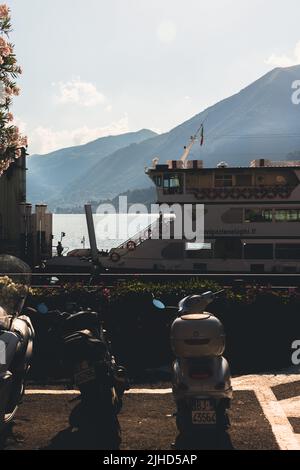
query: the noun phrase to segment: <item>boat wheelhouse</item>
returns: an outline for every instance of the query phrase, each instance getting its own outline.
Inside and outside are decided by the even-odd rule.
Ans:
[[[286,161],[278,162],[262,159],[252,161],[249,167],[229,167],[224,161],[215,168],[204,168],[202,161],[170,161],[162,165],[154,158],[152,167],[146,169],[146,173],[154,183],[157,189],[157,203],[171,206],[175,204],[204,205],[205,245],[198,246],[185,240],[154,238],[152,234],[155,227],[149,228],[119,247],[111,251],[110,256],[104,263],[105,267],[125,271],[148,271],[210,273],[300,273],[300,161]]]

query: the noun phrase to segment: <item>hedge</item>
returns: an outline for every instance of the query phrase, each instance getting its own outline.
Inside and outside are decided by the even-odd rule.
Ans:
[[[101,309],[106,327],[112,340],[114,350],[120,363],[128,367],[133,375],[140,374],[145,370],[171,364],[173,358],[169,343],[169,333],[175,311],[159,311],[152,306],[152,295],[162,300],[168,305],[176,305],[180,299],[187,295],[200,293],[209,290],[218,291],[223,287],[213,282],[192,279],[187,281],[155,283],[136,281],[123,282],[110,288],[105,286],[87,287],[82,284],[63,285],[55,288],[40,288],[32,290],[28,303],[35,307],[43,301],[52,310],[56,309],[65,310],[68,303],[75,302],[80,307],[90,307],[97,310]],[[247,373],[284,368],[291,365],[291,346],[294,340],[300,339],[300,292],[287,290],[280,291],[255,286],[247,288],[240,285],[229,289],[213,303],[207,309],[218,316],[224,325],[227,337],[226,356],[230,362],[233,373]],[[37,363],[47,354],[45,337],[46,330],[38,326],[38,344],[44,349],[44,353],[39,352]]]

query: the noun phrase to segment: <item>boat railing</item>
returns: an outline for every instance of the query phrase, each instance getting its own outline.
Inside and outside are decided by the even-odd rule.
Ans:
[[[121,249],[128,248],[129,245],[132,244],[136,247],[136,246],[140,245],[145,241],[152,238],[152,237],[155,233],[156,230],[159,230],[159,219],[156,219],[156,220],[138,232],[132,237],[128,239],[124,242],[117,246],[117,249]]]

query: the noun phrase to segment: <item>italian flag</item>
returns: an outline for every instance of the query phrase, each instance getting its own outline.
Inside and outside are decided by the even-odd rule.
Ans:
[[[202,124],[201,128],[200,141],[200,145],[203,146],[204,142],[204,127]]]

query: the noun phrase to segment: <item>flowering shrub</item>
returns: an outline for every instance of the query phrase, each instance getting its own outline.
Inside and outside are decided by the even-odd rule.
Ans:
[[[25,285],[14,283],[10,277],[6,276],[2,276],[4,277],[0,277],[0,307],[7,311],[8,314],[13,315],[16,313],[21,299],[27,295],[27,289]]]
[[[28,304],[35,306],[44,301],[50,309],[65,310],[67,302],[76,302],[79,307],[89,307],[102,311],[105,324],[112,340],[114,351],[119,360],[130,369],[133,373],[172,363],[172,353],[170,347],[170,326],[174,318],[174,311],[170,310],[162,311],[155,309],[152,303],[152,295],[160,299],[167,305],[174,305],[186,295],[202,293],[209,290],[218,291],[222,288],[215,283],[196,278],[183,281],[147,282],[137,279],[120,283],[111,287],[99,286],[85,286],[79,283],[48,288],[32,289]],[[224,325],[227,337],[226,348],[226,356],[229,360],[233,373],[252,373],[260,371],[277,370],[291,365],[291,346],[294,340],[298,339],[300,328],[300,289],[273,289],[269,287],[237,285],[226,289],[223,295],[210,305],[208,310],[216,315]],[[44,368],[44,363],[39,355],[42,371]]]
[[[147,283],[135,280],[120,283],[112,287],[108,287],[103,285],[95,286],[86,286],[81,282],[60,285],[55,287],[41,287],[31,289],[31,303],[35,305],[40,302],[46,302],[53,308],[63,309],[66,302],[74,302],[82,306],[88,306],[96,309],[101,306],[107,308],[112,307],[116,304],[130,302],[145,302],[151,305],[151,299],[153,294],[156,298],[161,298],[168,303],[175,303],[185,296],[210,290],[215,291],[222,289],[216,283],[209,281],[203,281],[196,279],[187,281],[159,283],[155,282]]]
[[[9,41],[9,34],[11,31],[11,21],[9,8],[5,5],[0,5],[0,176],[4,171],[8,169],[9,165],[18,158],[22,156],[22,150],[28,146],[27,137],[21,135],[18,127],[13,122],[14,118],[12,114],[9,110],[12,103],[12,98],[19,95],[20,90],[16,83],[16,79],[22,72],[21,67],[17,65],[17,61],[14,52],[14,47]]]
[[[209,290],[214,292],[220,291],[223,287],[212,281],[203,280],[195,278],[186,280],[158,282],[147,282],[140,280],[133,280],[122,282],[110,287],[104,285],[92,286],[87,286],[80,282],[76,283],[68,283],[53,287],[41,287],[31,289],[31,301],[34,303],[38,301],[48,301],[57,308],[64,308],[61,302],[72,301],[87,306],[103,305],[106,307],[125,302],[148,302],[153,296],[164,301],[167,305],[174,305],[185,296],[198,294]],[[244,305],[252,305],[258,301],[264,300],[268,301],[272,300],[287,305],[296,303],[300,305],[300,291],[293,289],[283,289],[277,290],[270,287],[253,285],[245,287],[238,286],[225,289],[224,293],[221,297],[221,302],[228,305],[234,304],[240,308]]]

